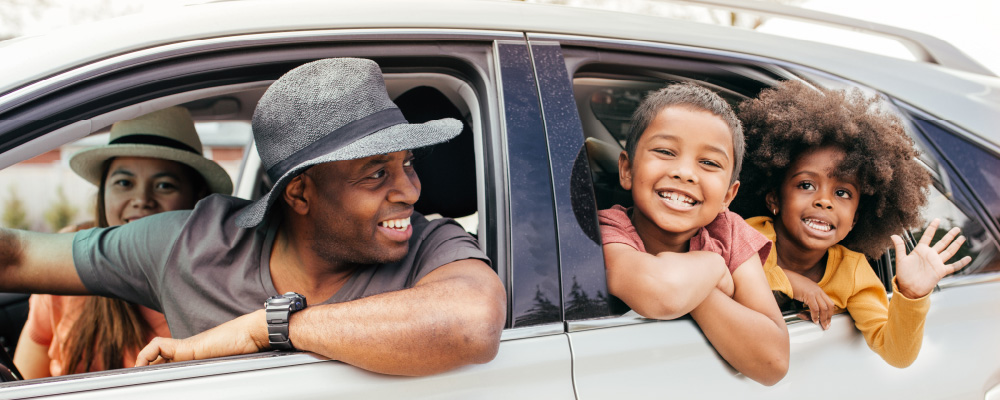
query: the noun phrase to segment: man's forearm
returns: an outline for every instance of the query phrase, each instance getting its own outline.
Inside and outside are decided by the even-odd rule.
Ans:
[[[428,275],[433,281],[408,289],[369,297],[345,303],[309,307],[293,315],[290,320],[290,335],[293,345],[298,349],[313,352],[375,372],[404,375],[425,375],[449,370],[462,365],[488,362],[496,356],[506,311],[505,292],[496,274],[480,261],[465,260],[444,266]],[[266,330],[255,333],[266,335]]]
[[[72,255],[73,234],[48,234],[4,229],[0,229],[0,290],[5,291],[63,294],[87,294],[86,290],[74,266]]]

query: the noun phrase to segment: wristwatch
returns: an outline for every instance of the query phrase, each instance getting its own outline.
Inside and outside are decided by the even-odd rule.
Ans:
[[[306,299],[304,296],[294,292],[288,292],[284,294],[270,297],[265,301],[265,309],[269,341],[271,348],[278,350],[294,350],[289,337],[289,318],[292,313],[303,309],[307,306]]]

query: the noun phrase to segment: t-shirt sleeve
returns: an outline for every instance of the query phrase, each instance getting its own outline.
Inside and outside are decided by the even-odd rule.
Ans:
[[[413,282],[417,282],[429,273],[441,266],[457,261],[468,259],[478,259],[491,266],[490,260],[480,248],[478,242],[456,222],[450,219],[442,218],[430,222],[427,235],[421,244],[415,263]]]
[[[121,226],[89,229],[77,233],[73,241],[73,255],[75,266],[86,288],[93,294],[119,298],[162,312],[158,298],[161,289],[159,285],[170,264],[171,252],[191,211],[172,211],[149,216]]]
[[[773,243],[761,233],[752,227],[743,219],[736,214],[730,211],[725,211],[726,215],[731,227],[731,237],[732,243],[730,247],[731,251],[730,259],[733,267],[741,265],[753,256],[759,257],[762,265],[766,263],[768,257]]]
[[[611,208],[598,211],[598,216],[600,229],[602,240],[602,245],[614,243],[621,243],[630,246],[638,251],[645,252],[644,247],[624,208],[617,205]]]

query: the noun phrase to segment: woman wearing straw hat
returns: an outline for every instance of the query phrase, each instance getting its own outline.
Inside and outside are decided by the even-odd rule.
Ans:
[[[202,146],[187,108],[176,106],[113,124],[109,144],[81,151],[71,158],[70,166],[77,174],[98,186],[96,209],[98,227],[118,226],[155,213],[193,208],[196,202],[211,193],[232,193],[231,177],[216,163],[202,156]],[[121,300],[95,296],[70,296],[32,295],[30,302],[30,313],[14,356],[15,363],[26,379],[133,366],[139,349],[156,336],[170,337],[164,315],[151,309]],[[71,226],[69,231],[81,229]]]

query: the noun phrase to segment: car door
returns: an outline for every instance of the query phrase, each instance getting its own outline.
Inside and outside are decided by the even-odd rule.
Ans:
[[[233,103],[219,101],[259,91],[290,68],[318,58],[348,56],[373,58],[382,66],[390,92],[423,85],[438,86],[459,105],[473,137],[469,149],[474,155],[467,164],[450,166],[474,170],[472,228],[508,290],[508,320],[496,359],[486,364],[468,366],[433,376],[414,378],[375,374],[309,353],[275,352],[0,384],[0,398],[173,398],[209,394],[221,398],[249,398],[271,395],[310,398],[432,397],[437,398],[573,398],[569,345],[562,321],[551,181],[538,90],[526,41],[522,33],[459,31],[419,31],[381,29],[273,33],[189,41],[117,56],[96,66],[84,66],[49,80],[59,86],[40,85],[1,98],[0,164],[9,165],[101,129],[111,122],[174,104],[215,109]],[[253,199],[267,183],[259,179],[259,160],[250,152],[240,177],[234,176],[239,194]]]
[[[790,368],[785,378],[771,388],[762,386],[733,370],[715,351],[690,317],[660,322],[614,311],[575,317],[564,307],[573,355],[573,379],[579,398],[716,398],[798,398],[895,397],[977,398],[994,386],[1000,369],[995,357],[978,357],[974,354],[1000,354],[998,342],[987,337],[999,328],[1000,282],[995,271],[996,239],[990,212],[971,198],[969,187],[938,151],[928,151],[927,160],[935,160],[937,185],[946,189],[932,194],[926,217],[938,212],[950,217],[948,225],[962,226],[975,251],[976,263],[966,269],[972,277],[947,277],[931,296],[932,307],[926,321],[922,352],[915,363],[906,369],[892,368],[872,352],[846,312],[836,315],[827,331],[792,314],[785,316],[790,339]],[[733,104],[782,79],[806,79],[815,84],[840,88],[859,87],[854,83],[807,68],[774,61],[665,45],[531,33],[532,50],[545,43],[556,65],[565,69],[567,82],[578,106],[576,115],[549,113],[545,94],[542,99],[551,143],[557,140],[575,150],[586,147],[588,174],[594,177],[593,185],[570,174],[556,175],[557,149],[552,149],[553,171],[558,204],[560,185],[581,186],[567,191],[587,201],[589,192],[600,209],[622,199],[622,194],[602,180],[608,175],[616,182],[615,160],[621,149],[618,135],[644,93],[674,81],[691,80],[713,89]],[[561,258],[564,296],[567,303],[574,297],[570,293],[586,293],[591,299],[608,294],[596,253],[573,249],[570,259]],[[589,224],[591,210],[567,199],[563,213],[559,213],[560,242],[571,228],[562,226],[572,213],[588,215],[576,221]],[[580,126],[586,140],[583,147],[579,135],[552,132],[551,127]],[[979,154],[965,159],[970,169],[996,154]],[[555,93],[554,85],[542,86],[543,92]],[[980,175],[991,173],[981,166],[973,171]],[[994,185],[972,185],[989,191]],[[579,285],[581,275],[593,278]],[[968,148],[953,154],[970,154]],[[923,131],[910,128],[914,136]],[[591,227],[575,228],[586,233]]]

